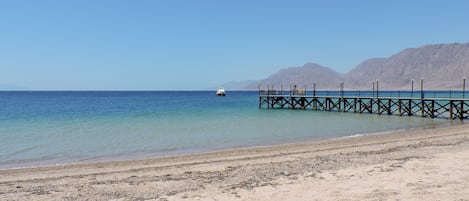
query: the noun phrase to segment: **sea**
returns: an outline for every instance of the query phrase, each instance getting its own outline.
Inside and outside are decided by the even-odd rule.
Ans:
[[[415,128],[430,128],[452,124],[451,120],[412,117],[316,111],[269,109],[258,109],[258,92],[228,91],[225,97],[215,96],[215,91],[9,91],[0,92],[0,169],[101,161],[136,159],[151,157],[196,153],[235,148],[272,145],[337,138],[343,138],[366,135],[381,134]]]

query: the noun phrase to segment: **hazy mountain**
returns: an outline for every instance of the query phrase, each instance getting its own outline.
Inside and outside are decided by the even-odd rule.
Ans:
[[[410,89],[411,81],[414,78],[414,87],[420,85],[420,79],[423,78],[424,82],[424,87],[428,89],[448,89],[453,88],[461,89],[463,77],[469,75],[469,43],[460,44],[460,43],[451,44],[429,45],[418,48],[412,48],[406,49],[388,58],[368,59],[346,74],[346,83],[353,87],[362,88],[367,86],[372,87],[372,83],[378,79],[380,84],[380,88],[397,89]]]
[[[275,86],[273,87],[279,89],[283,86],[284,89],[289,89],[290,84],[295,84],[302,89],[306,84],[308,88],[311,88],[314,82],[316,82],[318,88],[337,88],[341,85],[338,84],[343,80],[343,75],[336,72],[328,67],[324,67],[318,64],[312,63],[307,63],[300,67],[291,67],[282,69],[278,72],[256,83],[247,86],[247,89],[257,89],[259,83],[264,89],[267,84]]]
[[[418,48],[412,48],[406,49],[388,58],[376,58],[365,60],[345,75],[336,72],[329,68],[312,63],[308,63],[301,67],[293,67],[282,69],[278,72],[256,83],[248,85],[246,89],[256,90],[259,83],[264,89],[267,83],[272,84],[278,89],[282,84],[284,89],[288,89],[290,84],[295,84],[300,87],[306,85],[310,90],[313,82],[317,82],[317,89],[339,89],[340,82],[344,80],[346,89],[357,90],[371,90],[374,81],[379,80],[380,89],[391,89],[410,90],[411,86],[411,80],[414,79],[414,89],[420,89],[420,79],[423,78],[424,82],[424,88],[428,90],[441,89],[461,90],[463,77],[469,77],[469,43],[455,43],[450,44],[429,45]]]

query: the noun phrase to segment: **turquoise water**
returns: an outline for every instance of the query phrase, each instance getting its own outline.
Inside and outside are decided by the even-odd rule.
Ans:
[[[0,168],[7,168],[77,162],[138,158],[167,155],[199,152],[229,148],[256,146],[351,136],[359,134],[376,133],[399,129],[405,129],[419,127],[431,127],[443,124],[448,124],[448,120],[411,117],[368,115],[348,113],[290,110],[276,110],[258,109],[258,92],[229,92],[226,97],[218,97],[211,92],[0,92]]]

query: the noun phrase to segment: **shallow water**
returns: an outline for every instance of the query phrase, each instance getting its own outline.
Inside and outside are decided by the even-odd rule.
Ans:
[[[437,126],[448,124],[448,120],[413,117],[406,117],[315,111],[258,109],[258,92],[230,92],[224,97],[218,97],[210,90],[209,92],[0,92],[0,168],[5,168],[85,161],[137,158],[153,156],[198,152],[228,148],[275,144],[351,136],[359,134],[385,132],[390,130]]]

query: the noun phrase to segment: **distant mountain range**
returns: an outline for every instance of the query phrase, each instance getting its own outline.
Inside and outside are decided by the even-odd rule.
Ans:
[[[411,80],[414,79],[414,89],[419,88],[420,80],[422,77],[424,81],[424,88],[428,90],[460,90],[462,86],[462,81],[465,76],[469,77],[469,43],[455,43],[451,44],[426,45],[419,48],[412,48],[406,49],[388,58],[374,58],[366,60],[361,63],[349,72],[345,74],[338,73],[330,68],[313,63],[307,63],[300,67],[291,67],[283,69],[262,80],[256,82],[252,81],[243,87],[246,90],[257,90],[259,83],[263,88],[268,84],[274,85],[278,90],[282,85],[287,90],[290,84],[295,84],[299,87],[306,85],[308,89],[311,89],[314,82],[317,83],[317,89],[339,89],[340,82],[345,82],[345,89],[354,90],[371,90],[374,81],[379,80],[380,89],[410,90],[411,86]]]

